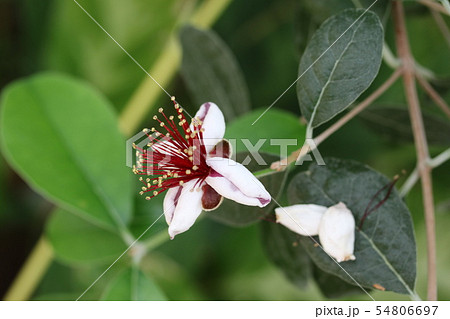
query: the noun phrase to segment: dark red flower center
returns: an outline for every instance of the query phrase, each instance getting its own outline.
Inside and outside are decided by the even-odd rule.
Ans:
[[[206,162],[206,149],[203,140],[203,122],[197,118],[193,118],[190,124],[188,122],[184,114],[182,107],[176,102],[174,97],[172,97],[174,107],[177,112],[177,119],[173,116],[166,116],[162,108],[159,109],[162,119],[155,115],[153,119],[159,123],[159,129],[153,128],[143,130],[149,141],[146,147],[139,147],[135,144],[132,145],[136,149],[137,165],[132,168],[135,174],[147,176],[138,178],[144,183],[140,195],[151,192],[146,198],[148,200],[170,188],[179,186],[191,180],[198,179],[195,187],[200,186],[210,172],[210,168]],[[174,120],[178,120],[177,125]]]

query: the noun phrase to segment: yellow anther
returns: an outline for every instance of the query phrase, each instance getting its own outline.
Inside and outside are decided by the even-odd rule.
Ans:
[[[153,194],[154,196],[158,195],[158,191],[154,191]]]
[[[186,172],[187,175],[191,174],[191,170],[187,169]]]
[[[145,199],[148,200],[152,199],[151,198],[147,196]]]
[[[140,191],[139,194],[142,195],[145,193],[142,191]]]
[[[136,148],[136,144],[134,143],[133,142],[132,146],[135,150]]]
[[[191,156],[190,155],[189,160],[192,162],[193,161],[193,157]]]
[[[164,125],[164,122],[161,122],[160,125],[162,127],[164,127],[165,123]]]
[[[175,96],[172,96],[171,99],[173,101],[175,101],[176,97],[175,99]]]
[[[147,178],[146,181],[147,183],[150,182],[150,178]]]
[[[177,115],[178,119],[182,120],[180,119],[182,119],[182,115],[178,115],[178,117]]]
[[[198,169],[198,166],[194,165],[192,168],[194,171]]]
[[[143,181],[143,177],[139,177],[139,181],[143,182],[141,181]]]
[[[145,191],[148,189],[146,187],[142,187],[142,190]]]
[[[174,118],[174,116],[170,116],[169,119],[169,120],[173,120]]]
[[[157,116],[155,114],[153,117],[153,120],[157,120]]]
[[[174,178],[178,178],[179,177],[178,173],[174,173],[173,176]]]
[[[163,111],[163,108],[159,108],[158,111],[160,113],[164,112]]]
[[[182,182],[181,180],[179,183],[180,186],[184,184],[183,180]]]
[[[145,133],[149,132],[149,129],[148,128],[144,128],[142,131]]]

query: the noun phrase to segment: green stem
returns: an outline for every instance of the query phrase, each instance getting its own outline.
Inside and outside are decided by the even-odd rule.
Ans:
[[[166,229],[163,230],[157,233],[150,238],[145,241],[141,242],[145,247],[147,251],[147,252],[151,251],[156,248],[170,239],[170,238]]]
[[[47,240],[42,236],[37,243],[12,284],[6,294],[4,298],[5,301],[19,301],[28,300],[39,283],[41,278],[46,272],[51,263],[53,256],[53,251],[51,246]]]
[[[410,191],[419,179],[419,173],[417,167],[416,167],[402,186],[401,190],[400,191],[400,195],[401,197],[405,197]],[[450,159],[450,148],[449,148],[434,158],[427,161],[427,166],[431,168],[435,168],[441,165]]]
[[[260,170],[253,173],[254,176],[258,178],[259,178],[270,175],[277,173],[279,171],[274,170],[270,168],[268,168],[266,169]]]

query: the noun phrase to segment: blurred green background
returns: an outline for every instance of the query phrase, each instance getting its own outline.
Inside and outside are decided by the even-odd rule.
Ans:
[[[104,32],[102,32],[72,0],[0,0],[0,88],[17,79],[43,71],[57,71],[85,80],[102,92],[112,103],[117,112],[121,111],[136,89],[146,76]],[[231,228],[205,218],[179,240],[163,243],[143,264],[170,300],[319,300],[324,298],[313,282],[305,289],[299,289],[285,279],[282,273],[267,260],[261,245],[258,225],[241,228]],[[324,1],[278,0],[263,1],[250,0],[246,1],[231,1],[212,28],[230,48],[241,67],[250,92],[251,107],[255,109],[270,105],[296,78],[300,56],[311,34],[320,22],[337,10],[354,5],[349,1],[330,1],[330,5],[323,5]],[[163,51],[168,38],[202,2],[193,0],[88,0],[80,2],[146,70],[150,69]],[[0,156],[0,296],[5,293],[43,231],[53,205],[31,190]],[[415,166],[415,150],[408,129],[399,135],[399,123],[381,125],[362,116],[355,119],[321,145],[321,155],[359,160],[390,177],[404,170],[410,172]],[[425,7],[411,4],[407,7],[408,25],[413,51],[419,63],[436,73],[436,84],[441,94],[450,102],[450,78],[449,49]],[[104,263],[77,266],[55,259],[31,298],[41,300],[76,299],[108,265]],[[437,225],[439,299],[450,300],[450,252],[446,246],[450,239],[450,162],[433,171]],[[416,185],[405,200],[414,218],[418,249],[418,294],[426,296],[426,264],[425,235],[420,185]],[[431,101],[420,91],[423,108],[444,123],[431,150],[433,156],[450,146],[450,124],[436,110]],[[150,205],[141,198],[136,198],[139,229],[155,220],[161,210],[161,201],[155,201]],[[196,110],[182,77],[178,73],[166,88],[190,111]],[[401,84],[397,82],[376,104],[383,107],[392,106],[406,110]],[[293,88],[274,106],[300,116],[296,94]],[[114,266],[86,295],[86,299],[99,299],[118,267]],[[392,24],[384,5],[376,8],[385,19],[386,41],[394,49]],[[391,293],[373,292],[376,300],[409,299],[405,296]],[[366,94],[387,78],[391,71],[384,63],[378,77]],[[149,236],[166,228],[165,223],[159,223],[150,231]],[[168,105],[170,101],[162,93],[156,105]],[[347,297],[362,300],[368,299],[361,294]],[[142,127],[149,122],[150,115],[142,120]]]

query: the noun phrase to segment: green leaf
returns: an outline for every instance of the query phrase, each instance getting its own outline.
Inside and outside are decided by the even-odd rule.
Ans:
[[[371,107],[371,108],[361,113],[360,116],[366,124],[377,132],[386,135],[394,140],[405,141],[413,143],[414,141],[409,113],[406,107],[402,108],[398,107]],[[429,144],[448,146],[450,145],[450,123],[443,118],[422,110],[423,120],[427,135],[427,140]]]
[[[273,200],[270,204],[263,208],[239,204],[231,200],[225,199],[224,200],[220,207],[215,210],[210,212],[206,212],[207,216],[214,220],[228,225],[241,227],[250,225],[264,219],[267,214],[272,211],[276,204]],[[274,172],[271,174],[259,178],[262,183],[270,194],[276,199],[282,194],[285,184],[287,176],[287,171],[282,172]],[[279,157],[263,153],[258,153],[265,164],[261,165],[247,152],[244,152],[236,154],[236,160],[241,163],[246,164],[246,161],[251,161],[246,166],[252,173],[268,168],[272,162],[279,160]]]
[[[364,14],[364,10],[349,9],[326,20],[315,33],[302,56],[299,68],[299,79],[297,83],[297,95],[301,111],[312,127],[316,127],[332,118],[337,114],[341,112],[357,99],[369,86],[377,75],[381,63],[383,40],[383,29],[377,15],[369,11]]]
[[[104,225],[122,225],[129,220],[131,211],[131,175],[125,165],[125,153],[124,140],[117,129],[117,120],[109,102],[87,84],[62,75],[52,74],[41,74],[13,83],[4,90],[1,102],[1,144],[4,155],[10,164],[32,188],[59,206],[97,223]]]
[[[262,242],[269,259],[277,266],[292,283],[302,288],[306,287],[308,280],[311,276],[311,261],[304,249],[300,244],[299,241],[300,236],[289,230],[280,224],[267,222],[261,223],[262,237]]]
[[[113,262],[118,257],[125,251],[127,247],[119,236],[108,229],[101,228],[73,214],[62,209],[56,209],[53,213],[47,225],[46,233],[49,240],[58,259],[70,264],[78,263],[91,265],[95,263],[100,263],[104,264]]]
[[[360,287],[350,284],[336,276],[330,274],[321,270],[317,266],[313,266],[313,276],[320,290],[325,297],[330,298],[337,298],[349,295],[361,294],[363,292]]]
[[[242,116],[227,125],[225,137],[231,141],[233,145],[235,153],[250,151],[246,145],[255,146],[262,142],[261,146],[258,150],[262,152],[273,154],[280,156],[282,149],[280,145],[283,142],[287,142],[286,156],[299,148],[303,145],[305,139],[306,129],[305,124],[301,123],[299,118],[288,112],[275,109],[269,109],[261,118],[260,116],[267,110],[263,108],[252,111]],[[259,118],[253,126],[252,124]]]
[[[310,238],[302,237],[301,242],[317,266],[324,271],[337,276],[351,284],[356,284],[344,271],[350,275],[363,287],[370,288],[374,285],[379,285],[390,291],[406,294],[413,294],[416,276],[416,247],[412,221],[408,209],[394,189],[387,200],[365,220],[361,231],[355,231],[355,261],[349,261],[338,264],[319,247],[314,247],[314,243]],[[358,225],[369,203],[379,190],[391,182],[386,177],[368,167],[357,162],[330,158],[325,160],[326,166],[311,165],[308,171],[295,175],[288,188],[288,199],[290,204],[307,203],[330,206],[343,201],[352,212]],[[385,192],[381,192],[374,200],[375,205],[385,196]]]
[[[241,70],[236,60],[231,51],[227,46],[213,31],[207,30],[202,30],[189,26],[184,26],[180,32],[180,38],[183,51],[183,56],[181,68],[181,73],[195,103],[199,105],[208,101],[213,102],[220,106],[227,120],[231,120],[237,115],[243,114],[250,110],[250,101],[247,86]]]
[[[166,300],[166,298],[154,281],[147,277],[143,272],[136,268],[129,268],[117,276],[111,283],[106,290],[102,299],[110,301],[149,301]]]
[[[316,23],[321,23],[332,15],[336,14],[345,9],[353,8],[359,4],[360,4],[362,8],[366,8],[371,7],[370,10],[378,14],[379,17],[382,18],[386,16],[386,11],[390,8],[389,4],[389,0],[377,0],[375,4],[373,0],[336,0],[332,1],[324,0],[304,0],[302,2],[306,10],[305,10],[312,18]]]

